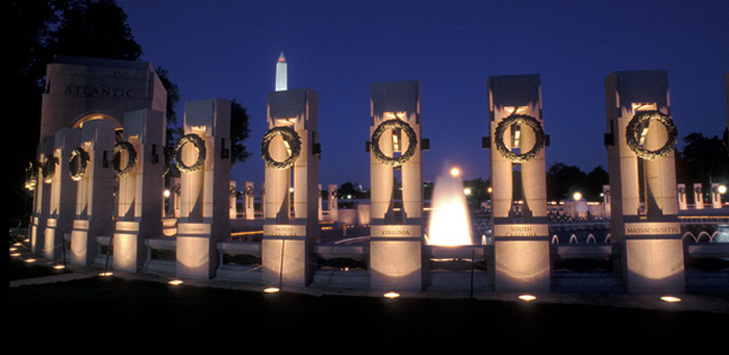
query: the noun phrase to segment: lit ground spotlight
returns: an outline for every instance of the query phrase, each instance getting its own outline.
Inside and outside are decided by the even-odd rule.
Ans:
[[[281,290],[277,287],[271,286],[272,287],[268,287],[263,290],[264,293],[272,294],[275,293],[277,293]]]
[[[168,284],[174,286],[178,286],[184,283],[183,282],[183,281],[178,279],[174,279],[169,281]]]
[[[65,265],[60,264],[58,265],[53,266],[53,269],[58,270],[62,270],[66,268]]]
[[[107,271],[105,272],[103,272],[97,275],[100,277],[108,277],[113,276],[113,272]]]
[[[400,294],[396,292],[392,291],[390,291],[383,294],[383,297],[390,299],[394,299],[400,297]]]
[[[536,300],[537,298],[536,296],[528,294],[524,294],[519,296],[518,299],[525,302],[530,302]]]
[[[677,303],[683,301],[679,298],[674,296],[666,295],[668,296],[662,296],[660,299],[665,302],[670,303]]]
[[[32,263],[36,262],[36,259],[31,259],[33,258],[24,260],[26,263]]]

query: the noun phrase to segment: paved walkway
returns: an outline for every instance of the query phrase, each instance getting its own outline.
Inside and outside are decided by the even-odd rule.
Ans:
[[[678,303],[667,303],[660,300],[659,294],[595,293],[584,292],[576,293],[561,293],[549,292],[533,294],[537,296],[536,303],[588,305],[593,306],[637,308],[642,309],[662,309],[678,311],[693,311],[719,313],[729,315],[729,294],[688,294],[674,295],[681,298],[682,302]],[[33,285],[64,282],[98,276],[104,270],[88,267],[68,265],[68,272],[56,275],[12,281],[8,282],[10,288]],[[288,287],[284,286],[283,291],[292,292],[316,296],[330,295],[349,296],[363,296],[380,297],[383,292],[368,290],[327,289],[308,287]],[[213,287],[244,291],[260,292],[264,289],[262,285],[212,279],[210,280],[184,280],[184,284],[190,286]],[[414,292],[401,292],[401,297],[453,299],[462,299],[471,297],[468,292],[449,292],[418,291]],[[488,292],[477,292],[473,298],[480,300],[509,301],[518,301],[519,294],[514,293]],[[113,276],[131,280],[139,280],[159,282],[168,282],[171,278],[162,276],[140,273],[135,274],[115,272]],[[50,261],[38,259],[38,264],[51,264]]]

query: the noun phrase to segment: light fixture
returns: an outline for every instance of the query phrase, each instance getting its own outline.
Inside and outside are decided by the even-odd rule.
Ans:
[[[677,303],[683,301],[679,298],[674,296],[666,295],[667,296],[662,296],[660,299],[665,302],[670,303]]]
[[[526,302],[530,302],[536,300],[536,296],[528,294],[523,294],[518,297],[519,300]]]
[[[173,279],[168,282],[169,285],[176,286],[183,284],[183,281],[178,279]]]
[[[113,272],[107,271],[101,273],[97,276],[102,277],[108,277],[113,276]]]
[[[400,295],[399,293],[392,291],[390,291],[383,294],[383,297],[390,299],[394,299],[399,297]]]
[[[460,171],[457,167],[453,167],[450,171],[451,176],[456,177],[460,175]]]
[[[263,290],[264,293],[272,294],[273,293],[277,293],[281,290],[277,287],[271,286],[272,287],[268,287]]]
[[[62,264],[58,264],[58,265],[53,266],[53,269],[58,270],[62,270],[66,268],[66,266]]]
[[[725,194],[727,191],[727,186],[723,185],[719,185],[718,188],[718,193],[721,194]]]
[[[36,262],[36,259],[31,258],[29,259],[23,260],[27,263],[32,263]]]
[[[576,201],[581,200],[582,198],[582,194],[579,192],[575,192],[573,195],[573,199]]]

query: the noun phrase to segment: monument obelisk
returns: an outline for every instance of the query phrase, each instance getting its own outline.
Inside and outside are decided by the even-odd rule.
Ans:
[[[277,62],[276,69],[276,80],[275,91],[287,91],[287,62],[282,51]]]

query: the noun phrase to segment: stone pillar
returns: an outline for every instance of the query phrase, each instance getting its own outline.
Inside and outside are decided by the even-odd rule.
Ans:
[[[329,184],[328,187],[328,205],[330,221],[332,222],[336,222],[339,220],[338,213],[338,186],[335,184]]]
[[[668,77],[665,71],[614,72],[605,79],[607,118],[606,144],[608,155],[610,182],[613,194],[611,227],[612,241],[621,245],[624,282],[628,292],[684,292],[684,261],[678,213],[674,152],[677,135],[670,115]]]
[[[86,168],[86,172],[78,182],[76,205],[76,213],[71,236],[71,262],[80,265],[90,265],[97,254],[98,246],[96,238],[100,236],[112,236],[114,228],[113,216],[115,203],[114,198],[115,170],[113,158],[113,153],[115,149],[115,134],[116,126],[115,122],[108,120],[94,120],[85,123],[81,130],[81,146],[88,155],[89,160]]]
[[[611,210],[610,208],[611,204],[610,185],[603,185],[602,189],[603,193],[603,204],[605,215],[603,215],[607,218],[610,218],[611,214]]]
[[[31,253],[40,253],[44,252],[45,246],[45,231],[49,217],[51,190],[51,183],[58,164],[54,158],[54,151],[55,140],[54,136],[47,136],[39,142],[38,151],[38,165],[34,168],[36,171],[34,190],[34,203],[30,227],[30,231]]]
[[[318,209],[318,217],[319,221],[323,221],[324,220],[323,211],[322,201],[323,195],[322,186],[320,183],[318,186],[319,191],[318,200],[318,205],[317,203]]]
[[[177,276],[182,278],[207,279],[214,277],[219,258],[216,246],[217,242],[230,236],[229,199],[229,188],[231,164],[230,157],[230,126],[231,102],[220,99],[207,99],[185,103],[184,135],[178,143],[175,157],[177,165],[181,172],[180,216],[176,243],[177,259]]]
[[[704,207],[704,198],[703,187],[701,183],[695,183],[694,182],[693,187],[695,206],[696,209],[703,209]]]
[[[51,184],[50,208],[44,238],[44,257],[54,259],[61,255],[63,234],[71,231],[75,215],[74,210],[76,199],[76,189],[77,185],[72,178],[70,161],[73,151],[78,147],[80,138],[80,131],[69,128],[64,128],[57,131],[55,135],[55,144],[53,158],[57,163]]]
[[[254,182],[245,182],[244,185],[243,207],[245,215],[245,220],[255,220],[255,199]]]
[[[230,181],[229,190],[229,218],[232,220],[237,218],[237,197],[238,193],[236,189],[236,182],[234,181]]]
[[[124,140],[121,146],[128,151],[120,155],[119,190],[117,194],[118,205],[113,244],[113,266],[114,270],[134,273],[141,269],[146,259],[145,239],[163,237],[162,219],[164,206],[163,189],[164,149],[166,128],[164,112],[149,110],[137,110],[125,114],[124,123]]]
[[[268,131],[263,139],[262,154],[266,163],[265,174],[264,228],[262,246],[263,282],[267,284],[305,286],[311,281],[313,244],[319,240],[318,213],[317,203],[319,191],[318,186],[319,157],[318,128],[318,94],[310,89],[297,89],[268,93]]]
[[[719,188],[720,184],[718,183],[712,183],[711,187],[712,207],[713,208],[720,208],[722,207],[721,200],[721,193],[719,192]]]
[[[488,85],[491,143],[492,219],[495,260],[495,290],[500,291],[548,291],[550,287],[549,237],[547,220],[546,177],[544,148],[546,140],[543,129],[541,90],[539,75],[489,77]],[[516,188],[522,188],[524,202],[521,214],[513,212],[513,171],[516,167],[521,169],[522,184]]]
[[[369,148],[371,155],[371,228],[370,255],[370,284],[372,289],[389,290],[422,290],[422,223],[423,196],[422,175],[421,115],[421,87],[418,81],[395,82],[376,83],[371,85],[371,139]],[[402,206],[399,213],[395,209],[394,182],[396,170],[401,171],[402,191]]]
[[[680,210],[686,210],[687,208],[687,202],[686,195],[687,197],[686,191],[685,184],[682,183],[677,185],[678,205]]]

